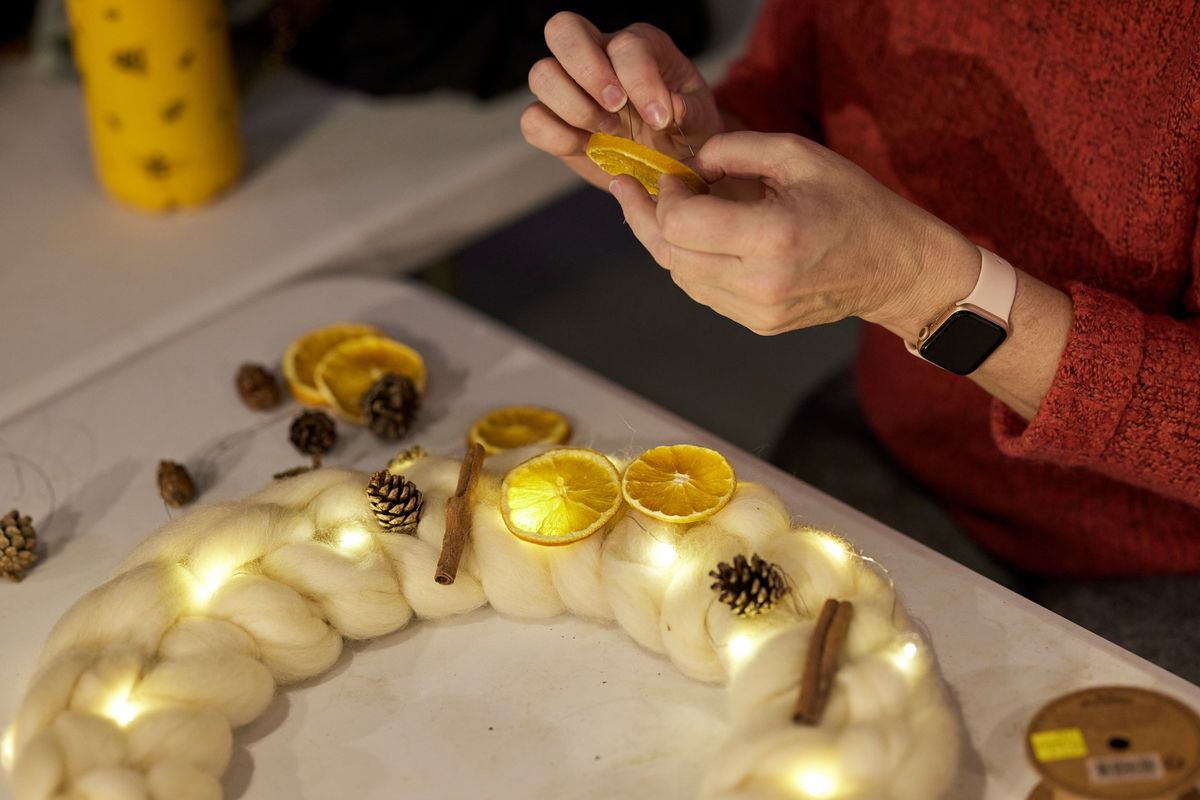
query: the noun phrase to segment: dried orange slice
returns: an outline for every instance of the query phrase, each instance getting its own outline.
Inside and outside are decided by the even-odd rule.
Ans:
[[[360,337],[343,342],[327,352],[318,363],[314,372],[315,384],[324,401],[346,420],[355,423],[362,423],[362,398],[374,383],[385,374],[392,373],[404,376],[412,380],[418,393],[424,393],[426,385],[426,370],[422,357],[408,345],[379,335]]]
[[[593,133],[585,148],[586,155],[606,172],[613,175],[629,174],[639,181],[651,195],[658,195],[658,178],[665,173],[679,178],[695,193],[704,194],[709,192],[708,184],[695,172],[684,164],[665,154],[625,138],[601,133]]]
[[[568,420],[560,413],[544,408],[535,406],[515,405],[494,409],[478,419],[473,423],[467,434],[468,448],[476,443],[483,445],[486,455],[493,455],[504,451],[537,444],[561,444],[567,441],[571,432]]]
[[[597,532],[614,517],[621,505],[620,474],[608,458],[599,452],[584,448],[558,448],[533,457],[519,464],[507,473],[501,485],[501,512],[506,525],[515,536],[533,543],[545,545],[562,545],[581,540]]]
[[[714,450],[694,445],[680,444],[657,447],[646,451],[627,466],[622,481],[622,494],[631,507],[659,520],[680,524],[697,522],[713,515],[728,503],[734,492],[737,483],[734,470],[724,456]]]
[[[315,383],[314,374],[317,365],[328,352],[341,343],[359,337],[378,334],[378,330],[369,325],[354,323],[335,323],[308,332],[291,342],[284,353],[282,364],[282,370],[290,390],[299,402],[309,405],[323,405],[325,401]]]

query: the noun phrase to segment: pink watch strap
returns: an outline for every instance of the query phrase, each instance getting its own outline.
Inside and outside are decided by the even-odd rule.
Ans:
[[[958,307],[970,304],[988,313],[1004,323],[1006,330],[1009,325],[1012,306],[1015,299],[1017,278],[1015,270],[1010,263],[1001,257],[981,247],[977,247],[981,255],[981,263],[980,272],[975,286],[967,296],[954,305]],[[910,353],[920,358],[919,343],[905,341],[905,345]]]
[[[1016,291],[1016,273],[1011,264],[1001,257],[983,248],[979,248],[981,255],[981,269],[976,285],[969,295],[957,304],[960,305],[970,304],[980,308],[1008,323]]]

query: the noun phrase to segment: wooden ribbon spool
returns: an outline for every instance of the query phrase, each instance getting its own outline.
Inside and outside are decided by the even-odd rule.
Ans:
[[[1029,726],[1025,740],[1026,755],[1042,779],[1028,800],[1200,800],[1200,716],[1177,700],[1147,689],[1132,687],[1099,687],[1075,692],[1053,700],[1037,712]]]

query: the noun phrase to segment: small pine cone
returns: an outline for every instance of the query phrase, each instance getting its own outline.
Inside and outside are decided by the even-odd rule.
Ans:
[[[717,568],[709,573],[715,580],[710,587],[718,593],[718,599],[729,606],[737,616],[752,617],[770,611],[789,590],[784,573],[778,565],[763,560],[755,553],[749,561],[741,554],[734,557],[732,565],[721,561]]]
[[[278,406],[281,400],[281,391],[275,376],[262,365],[251,363],[246,363],[241,365],[236,375],[235,383],[239,395],[244,404],[251,409],[262,411],[269,410]]]
[[[289,437],[292,444],[303,454],[313,456],[315,462],[319,463],[320,457],[328,453],[337,442],[337,433],[335,421],[326,413],[318,410],[308,410],[298,415],[291,424]]]
[[[362,404],[363,417],[368,428],[378,437],[389,440],[399,440],[408,431],[415,419],[420,403],[420,397],[413,382],[407,377],[392,373],[387,373],[375,382],[363,397]]]
[[[373,474],[367,486],[367,492],[374,515],[385,530],[396,533],[415,534],[421,515],[423,504],[422,494],[414,484],[400,475],[392,475],[384,469]]]
[[[401,451],[393,458],[389,460],[387,467],[387,471],[394,475],[400,475],[414,463],[427,456],[427,453],[421,445],[416,445]]]
[[[15,508],[0,518],[0,576],[15,582],[22,581],[24,574],[38,561],[36,534],[29,516],[22,516]]]
[[[157,481],[160,494],[167,505],[174,507],[182,507],[195,499],[196,491],[194,483],[189,473],[183,465],[169,460],[161,460],[158,466],[157,475]]]

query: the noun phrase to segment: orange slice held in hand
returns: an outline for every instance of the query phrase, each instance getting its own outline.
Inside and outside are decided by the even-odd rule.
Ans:
[[[483,445],[486,455],[493,455],[504,451],[537,444],[561,444],[567,441],[571,432],[568,420],[557,412],[537,406],[506,406],[493,410],[476,420],[468,431],[467,440],[468,448],[476,443]]]
[[[528,542],[544,545],[564,545],[581,540],[599,531],[616,515],[622,504],[620,474],[610,460],[603,454],[586,448],[558,448],[528,459],[508,472],[501,485],[501,511],[505,524],[514,535]]]
[[[735,491],[737,483],[734,470],[724,456],[714,450],[694,445],[680,444],[653,448],[643,453],[626,467],[622,482],[622,493],[627,503],[639,511],[662,521],[680,524],[697,522],[713,515],[727,504]]]
[[[318,362],[332,349],[343,342],[364,336],[376,335],[380,332],[371,325],[352,323],[335,323],[308,332],[293,341],[288,347],[283,357],[282,370],[290,390],[295,398],[301,403],[314,406],[322,405],[326,402],[316,384],[314,375]]]
[[[682,180],[693,193],[705,194],[709,192],[708,184],[694,171],[684,164],[665,154],[626,138],[600,133],[593,133],[585,148],[586,155],[607,173],[614,175],[630,175],[639,181],[652,196],[658,195],[658,182],[661,174],[670,174]]]

